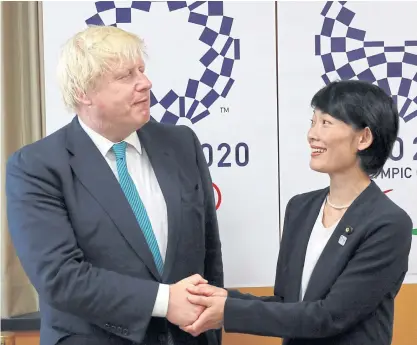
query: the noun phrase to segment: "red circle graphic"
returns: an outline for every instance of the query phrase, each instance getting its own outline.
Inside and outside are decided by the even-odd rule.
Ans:
[[[216,191],[217,197],[216,210],[218,210],[221,204],[222,200],[222,195],[220,190],[218,186],[214,183],[212,184],[215,191]]]

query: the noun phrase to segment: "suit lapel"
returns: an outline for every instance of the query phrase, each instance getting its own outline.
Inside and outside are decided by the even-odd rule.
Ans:
[[[158,281],[161,278],[156,267],[152,254],[147,244],[144,236],[138,224],[130,206],[117,180],[105,159],[88,136],[81,127],[78,121],[77,117],[75,117],[68,129],[67,142],[67,148],[72,154],[70,161],[71,167],[81,182],[103,208],[113,221],[115,225],[136,253],[142,260]]]
[[[138,131],[140,141],[147,153],[159,184],[165,200],[167,208],[168,226],[168,237],[167,250],[165,260],[163,276],[163,281],[169,280],[170,274],[173,268],[177,246],[181,233],[178,231],[180,227],[181,207],[181,193],[178,173],[178,169],[173,150],[168,146],[163,144],[163,138],[158,133],[154,133],[154,124],[151,122]]]
[[[313,270],[304,297],[304,301],[315,300],[323,295],[329,288],[333,281],[325,278],[329,276],[329,263],[335,260],[345,248],[345,247],[339,244],[339,238],[342,236],[352,236],[350,235],[346,235],[346,228],[356,229],[360,223],[364,218],[369,210],[368,205],[372,203],[374,196],[378,194],[379,189],[376,184],[372,181],[370,185],[359,195],[348,209],[340,220],[329,240],[323,250]]]
[[[291,258],[288,263],[290,275],[288,282],[288,290],[285,297],[286,302],[299,302],[302,276],[305,258],[308,242],[314,225],[325,197],[328,192],[328,187],[320,193],[309,203],[304,207],[305,217],[294,224],[299,230],[297,235],[294,240],[290,258]]]

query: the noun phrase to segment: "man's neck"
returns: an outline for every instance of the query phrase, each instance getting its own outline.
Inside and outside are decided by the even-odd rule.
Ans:
[[[79,113],[79,119],[87,126],[92,130],[100,135],[105,138],[114,143],[117,143],[124,140],[126,138],[133,132],[131,129],[126,129],[109,124],[102,121],[98,121],[89,116],[85,114],[81,115]]]

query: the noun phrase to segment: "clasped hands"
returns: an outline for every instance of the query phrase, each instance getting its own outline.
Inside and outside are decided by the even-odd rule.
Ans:
[[[183,330],[194,336],[196,336],[208,330],[222,328],[223,324],[224,308],[227,295],[227,290],[210,285],[207,281],[197,274],[180,281],[176,284],[170,285],[170,294],[167,318],[170,322],[177,325]]]

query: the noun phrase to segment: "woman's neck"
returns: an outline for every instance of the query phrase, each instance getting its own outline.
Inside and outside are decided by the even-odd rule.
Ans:
[[[360,169],[353,169],[350,171],[346,171],[342,173],[330,174],[330,184],[329,199],[331,203],[336,206],[340,206],[349,205],[368,187],[371,182],[369,176]]]

